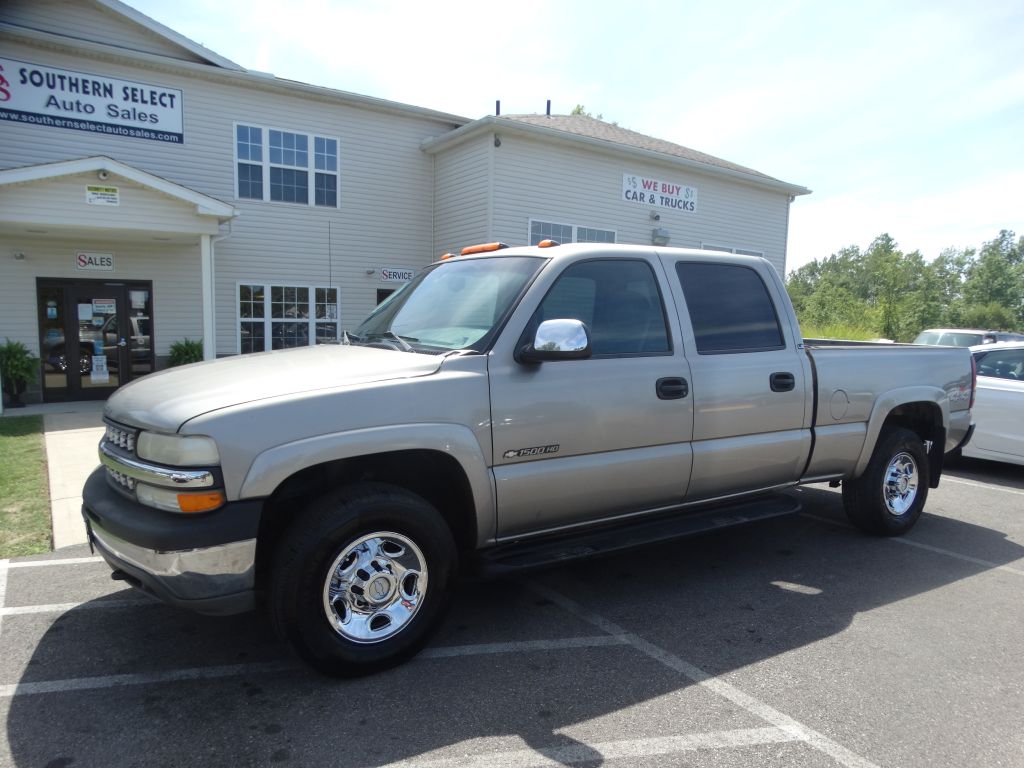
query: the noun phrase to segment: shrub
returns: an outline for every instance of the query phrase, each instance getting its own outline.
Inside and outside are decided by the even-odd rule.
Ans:
[[[168,367],[174,367],[202,361],[203,359],[203,344],[202,340],[191,340],[186,338],[172,344],[170,350],[170,355],[168,361]]]
[[[38,372],[39,359],[31,355],[29,349],[22,343],[6,338],[5,343],[0,346],[0,376],[2,376],[4,390],[11,393],[23,388],[29,383],[36,380]]]

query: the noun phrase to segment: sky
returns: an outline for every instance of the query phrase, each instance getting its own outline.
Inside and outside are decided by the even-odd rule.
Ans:
[[[1019,1],[865,0],[855,3],[803,0],[765,2],[666,0],[597,3],[593,0],[523,0],[503,5],[467,0],[402,1],[398,0],[127,0],[132,7],[246,68],[308,83],[424,107],[474,119],[493,113],[498,99],[503,114],[542,113],[549,98],[554,113],[567,114],[576,104],[621,126],[707,153],[813,190],[791,205],[787,270],[854,245],[865,249],[878,234],[889,233],[904,252],[917,251],[930,260],[946,248],[977,248],[1006,228],[1024,236],[1024,3]]]

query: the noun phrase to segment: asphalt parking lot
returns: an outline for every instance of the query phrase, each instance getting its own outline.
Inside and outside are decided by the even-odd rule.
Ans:
[[[511,766],[1024,766],[1024,474],[1019,467],[964,460],[931,492],[925,517],[904,540],[863,537],[845,524],[837,491],[814,487],[802,490],[803,515],[501,581],[461,584],[452,613],[428,651],[404,667],[356,681],[326,680],[293,661],[260,614],[221,618],[201,617],[160,605],[110,580],[107,566],[77,545],[40,558],[0,562],[0,765],[22,768],[80,766],[429,766],[433,768],[494,768]]]

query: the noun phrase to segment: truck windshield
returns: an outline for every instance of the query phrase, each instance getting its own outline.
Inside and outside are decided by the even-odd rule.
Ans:
[[[408,351],[434,353],[465,349],[484,351],[496,330],[512,307],[513,303],[547,259],[518,256],[447,261],[427,269],[380,305],[348,338],[351,343],[388,347]]]

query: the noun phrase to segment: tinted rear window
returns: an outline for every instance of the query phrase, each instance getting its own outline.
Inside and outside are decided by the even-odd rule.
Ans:
[[[733,265],[678,262],[676,267],[696,339],[697,351],[702,354],[766,351],[785,348],[785,344],[775,309],[766,286],[756,271],[748,267]]]

